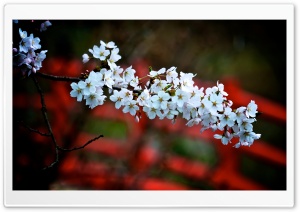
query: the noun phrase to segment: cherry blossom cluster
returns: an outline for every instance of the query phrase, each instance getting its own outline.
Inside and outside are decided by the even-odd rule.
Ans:
[[[40,41],[40,39],[32,34],[29,35],[31,36],[27,36],[27,32],[20,29],[19,28],[19,33],[22,40],[20,41],[19,45],[19,49],[13,49],[13,51],[19,53],[14,56],[18,58],[17,59],[16,65],[21,67],[23,73],[24,75],[27,71],[28,77],[32,72],[35,73],[42,67],[42,61],[46,58],[46,54],[47,50],[43,50],[39,52],[35,51],[41,48]],[[44,30],[46,26],[50,26],[52,24],[49,22],[43,24],[45,25],[43,29]]]
[[[120,59],[119,50],[114,42],[105,43],[100,40],[100,46],[95,46],[88,51],[92,54],[91,58],[88,54],[83,54],[83,63],[87,62],[90,58],[99,59],[102,63],[107,63],[107,68],[102,68],[88,72],[88,76],[77,83],[73,82],[71,85],[72,89],[70,93],[71,97],[76,97],[78,101],[85,100],[90,109],[103,104],[107,97],[104,93],[104,87],[108,88],[109,98],[115,105],[116,109],[121,109],[125,113],[129,113],[139,121],[143,111],[149,119],[153,119],[157,117],[160,119],[170,119],[174,123],[180,114],[187,121],[186,126],[201,125],[201,132],[209,128],[214,131],[219,130],[222,134],[215,134],[213,138],[220,139],[224,146],[231,142],[232,137],[239,137],[239,141],[233,146],[237,148],[241,146],[249,146],[253,144],[254,140],[259,139],[261,135],[253,132],[253,124],[256,120],[257,106],[253,100],[245,107],[240,107],[234,110],[230,107],[234,104],[226,98],[228,95],[224,90],[224,85],[219,83],[215,86],[204,89],[203,87],[199,88],[194,83],[192,73],[177,72],[175,66],[168,69],[162,67],[158,72],[149,67],[149,75],[141,78],[135,76],[136,71],[131,66],[125,69],[115,64]],[[143,82],[146,77],[147,81]]]

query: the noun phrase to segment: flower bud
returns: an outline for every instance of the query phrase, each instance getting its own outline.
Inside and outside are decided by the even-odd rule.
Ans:
[[[166,91],[173,85],[170,84],[168,85],[164,88],[164,91]]]
[[[175,89],[171,89],[167,92],[169,92],[170,96],[175,96],[176,90]]]

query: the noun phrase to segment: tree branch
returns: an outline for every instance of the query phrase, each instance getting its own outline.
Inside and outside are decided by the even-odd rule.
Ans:
[[[24,127],[25,128],[26,128],[30,131],[34,132],[41,135],[42,136],[51,136],[51,134],[49,133],[45,133],[38,131],[40,130],[34,129],[32,128],[27,125],[22,121],[18,121],[18,123]]]
[[[49,168],[56,164],[59,160],[59,155],[57,145],[58,147],[56,140],[52,131],[52,129],[49,121],[48,118],[46,106],[44,98],[44,95],[38,82],[33,74],[31,75],[35,85],[40,95],[42,108],[41,109],[44,118],[44,122],[45,121],[51,138],[53,143],[55,146],[55,153],[56,157],[55,162],[48,166]]]
[[[64,81],[77,82],[81,80],[83,80],[83,79],[75,77],[60,76],[50,75],[39,72],[37,72],[36,75],[44,78],[56,81]]]
[[[29,130],[42,135],[51,137],[51,139],[55,147],[55,161],[48,166],[41,170],[45,170],[54,166],[59,162],[59,151],[63,151],[67,152],[68,151],[72,151],[82,149],[94,141],[105,136],[101,135],[100,135],[92,139],[87,142],[82,146],[69,149],[63,148],[58,145],[53,133],[51,126],[51,125],[48,118],[46,105],[45,102],[44,95],[38,82],[34,75],[31,75],[31,76],[38,91],[40,95],[42,108],[41,109],[44,119],[45,123],[46,123],[49,133],[42,133],[39,131],[31,128],[25,125],[24,126],[29,129]],[[74,78],[64,77],[59,77],[50,75],[46,75],[44,76],[48,76],[44,78],[52,79],[52,78],[56,80],[61,81],[61,79],[68,81],[70,79],[74,80]]]
[[[66,149],[59,146],[58,147],[59,150],[69,152],[67,151],[72,151],[81,149],[85,147],[94,141],[102,137],[105,137],[102,135],[100,135],[88,141],[83,145],[79,147],[75,147],[70,149]]]

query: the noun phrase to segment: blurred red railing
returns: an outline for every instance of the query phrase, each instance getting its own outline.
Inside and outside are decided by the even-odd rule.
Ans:
[[[58,182],[80,188],[97,189],[122,189],[173,190],[194,189],[180,183],[149,175],[150,168],[156,166],[195,181],[201,181],[207,183],[214,189],[227,189],[231,190],[238,189],[248,190],[267,189],[264,185],[246,177],[239,171],[239,163],[242,155],[247,155],[274,164],[286,167],[286,155],[285,151],[262,140],[257,140],[251,148],[243,147],[236,149],[229,146],[225,146],[213,139],[213,132],[208,130],[200,134],[198,127],[186,128],[184,120],[178,119],[176,124],[172,125],[169,120],[149,120],[145,117],[138,123],[129,115],[117,110],[111,102],[107,101],[104,105],[88,111],[92,117],[101,120],[114,120],[127,124],[127,134],[126,141],[104,137],[90,144],[82,150],[67,153],[59,165],[59,171]],[[218,162],[216,166],[211,167],[204,163],[176,155],[166,155],[142,140],[147,131],[148,126],[166,134],[179,134],[183,136],[211,143],[216,147]],[[63,145],[62,141],[70,134],[74,133],[72,125],[69,121],[71,117],[76,116],[76,110],[81,111],[80,104],[70,97],[70,82],[51,82],[51,92],[44,93],[48,111],[50,115],[52,128],[57,140]],[[269,119],[284,124],[286,120],[286,110],[283,106],[254,94],[242,90],[236,81],[232,79],[221,80],[235,106],[246,105],[253,99],[259,105],[259,109],[263,115],[258,119]],[[47,70],[48,74],[71,76],[78,76],[84,67],[80,61],[67,61],[59,59],[49,59],[45,64],[43,70]],[[116,161],[126,161],[130,170],[123,171],[100,160],[94,161],[81,160],[79,152],[98,154]],[[29,96],[25,93],[13,95],[13,105],[17,108],[27,108],[28,104],[23,102],[31,102],[31,106],[37,109],[41,108],[39,94]],[[79,146],[95,136],[84,132],[79,132],[78,136],[71,142],[71,146]],[[147,64],[141,60],[135,62],[132,66],[142,75],[148,74]],[[32,133],[36,142],[49,142],[48,138]],[[50,163],[54,158],[47,156],[44,164]],[[40,131],[46,131],[46,127],[40,126]],[[99,132],[105,135],[106,132]]]

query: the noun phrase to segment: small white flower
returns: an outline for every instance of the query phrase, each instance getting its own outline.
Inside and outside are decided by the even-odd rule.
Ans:
[[[96,87],[94,82],[95,81],[90,78],[87,78],[85,81],[86,85],[84,89],[83,90],[83,94],[85,95],[89,95],[91,93],[95,93],[96,91]]]
[[[22,31],[19,27],[19,33],[21,38],[23,39],[27,37],[27,32],[26,31]]]
[[[190,93],[190,98],[188,102],[190,104],[194,106],[195,107],[200,107],[202,102],[201,101],[204,96],[203,89],[205,88],[198,89],[198,87],[196,86],[194,86]]]
[[[47,50],[44,50],[39,53],[37,53],[34,61],[34,65],[37,71],[38,70],[42,67],[42,62],[46,57]]]
[[[167,105],[167,109],[165,110],[164,111],[165,118],[166,117],[169,119],[174,120],[177,115],[178,117],[179,112],[176,109],[176,104],[172,102],[168,102]]]
[[[172,83],[174,79],[178,77],[178,73],[176,71],[176,67],[173,67],[169,68],[166,72],[166,80],[168,83]]]
[[[246,117],[245,113],[246,109],[246,107],[241,107],[237,108],[235,112],[236,114],[236,120],[239,124],[242,123],[242,122]]]
[[[122,94],[118,91],[116,90],[112,91],[114,92],[113,95],[110,96],[110,100],[116,103],[115,104],[116,109],[119,109],[123,104],[123,95],[120,95]]]
[[[130,81],[130,85],[135,89],[133,90],[138,90],[135,88],[138,88],[139,84],[139,79],[137,76]]]
[[[234,124],[236,119],[236,115],[233,111],[232,113],[232,109],[227,107],[226,109],[225,107],[224,113],[219,117],[220,121],[220,127],[223,128],[227,125],[227,126],[232,127]]]
[[[88,95],[84,96],[84,97],[86,101],[86,105],[90,105],[88,106],[92,109],[97,106],[100,105],[102,105],[104,102],[104,98],[105,100],[106,96],[101,95],[101,91],[100,93],[95,92],[93,93],[89,93]]]
[[[192,119],[197,117],[198,115],[197,108],[192,105],[188,103],[184,103],[182,109],[182,114],[183,112],[182,116],[184,119],[189,120],[192,118]]]
[[[145,111],[149,119],[153,119],[157,116],[161,117],[162,115],[162,114],[159,109],[154,108],[151,104],[148,108],[148,106],[144,106],[143,109],[144,113]]]
[[[26,37],[22,39],[19,44],[19,52],[22,52],[27,53],[31,48],[31,44],[32,42],[30,37]]]
[[[93,50],[90,49],[89,51],[92,53],[94,58],[97,58],[103,61],[103,60],[107,59],[106,58],[109,54],[110,53],[109,50],[106,50],[105,47],[106,46],[100,45],[100,47],[99,47],[95,45],[94,44]]]
[[[251,100],[251,101],[248,105],[246,111],[246,115],[248,118],[251,117],[255,117],[257,112],[257,108],[258,108],[257,106],[253,100]]]
[[[157,71],[152,71],[154,70],[150,71],[149,77],[150,76],[151,77],[155,77],[165,73],[166,69],[165,68],[161,68],[161,69]]]
[[[130,90],[123,88],[122,88],[120,92],[121,92],[121,95],[123,99],[124,103],[128,102],[126,101],[131,101],[133,98],[133,92]]]
[[[206,88],[205,93],[206,95],[204,96],[208,96],[207,97],[211,95],[213,93],[215,93],[214,89],[210,88],[212,87],[207,87],[209,88]]]
[[[181,89],[177,89],[175,93],[175,96],[172,97],[172,101],[177,104],[178,107],[183,107],[183,104],[188,101],[189,97],[187,92],[182,91]]]
[[[166,86],[167,86],[167,82],[165,80],[155,79],[153,84],[151,85],[150,90],[151,92],[158,93],[159,91],[163,91]]]
[[[132,66],[131,66],[127,68],[126,68],[124,72],[123,73],[123,77],[125,80],[125,81],[129,83],[129,82],[135,78],[134,74],[137,72],[133,69],[132,70]]]
[[[209,113],[209,112],[206,108],[205,104],[204,104],[203,100],[202,100],[199,107],[198,108],[198,113],[201,117],[203,114]]]
[[[83,63],[85,63],[89,61],[89,56],[87,54],[83,54],[82,56],[83,60],[82,59]]]
[[[119,53],[119,48],[114,48],[111,52],[109,60],[111,63],[114,63],[121,59],[121,56],[117,53]]]
[[[223,111],[223,98],[221,94],[217,95],[216,93],[211,93],[210,97],[209,95],[209,100],[208,98],[204,98],[203,101],[202,101],[207,109],[208,110],[213,114],[216,115],[218,114],[218,111]]]
[[[253,130],[253,126],[252,123],[256,120],[254,119],[250,119],[244,118],[246,119],[242,119],[244,120],[240,123],[239,124],[240,131],[251,131]]]
[[[114,84],[114,82],[112,72],[111,70],[107,70],[104,75],[104,82],[107,87],[112,89],[112,87]]]
[[[186,73],[180,72],[180,77],[181,75],[180,79],[181,89],[184,91],[188,92],[192,90],[194,82],[192,79],[194,76],[192,73]]]
[[[138,96],[137,101],[140,106],[147,106],[148,104],[148,102],[150,98],[150,94],[148,89],[144,89],[142,93]]]
[[[110,68],[113,73],[113,76],[117,81],[121,79],[120,75],[123,71],[123,67],[122,69],[121,67],[116,65],[115,63],[110,63],[108,60],[108,64]]]
[[[218,120],[217,116],[214,115],[210,113],[206,113],[201,116],[202,121],[202,125],[206,127],[210,127],[210,125],[216,124],[216,123]]]
[[[106,47],[107,48],[116,48],[117,47],[113,41],[107,42],[109,43],[106,43],[101,40],[100,39],[100,44]]]
[[[251,146],[253,144],[254,140],[256,140],[260,138],[261,136],[261,134],[257,134],[251,131],[240,131],[238,135],[240,137],[239,142],[240,143],[237,143],[235,147],[238,148],[240,145],[245,146]]]
[[[138,103],[134,100],[131,100],[125,103],[125,107],[123,108],[123,112],[126,113],[130,112],[129,113],[133,116],[137,113],[135,112],[140,108],[135,104]]]
[[[30,34],[29,38],[28,36],[29,40],[28,42],[30,42],[30,47],[35,50],[40,49],[41,47],[40,43],[39,45],[40,39],[38,37],[34,38],[33,35],[34,34]]]
[[[157,95],[153,95],[151,98],[152,103],[153,107],[157,108],[155,109],[160,109],[164,110],[167,109],[167,105],[169,98],[170,100],[170,95],[167,93],[163,91],[159,91]]]

